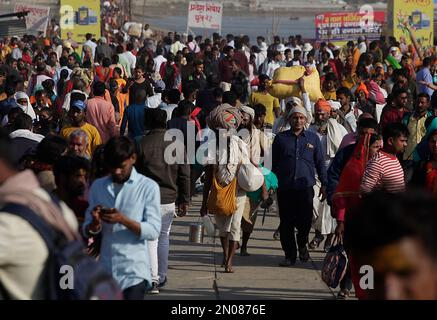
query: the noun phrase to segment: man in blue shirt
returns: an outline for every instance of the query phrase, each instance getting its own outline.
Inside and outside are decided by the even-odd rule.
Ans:
[[[158,239],[161,226],[160,201],[160,190],[158,184],[152,180],[138,173],[133,166],[136,161],[136,156],[133,142],[127,137],[116,137],[110,139],[105,147],[104,158],[110,172],[110,176],[96,180],[91,187],[89,195],[89,206],[86,213],[83,231],[86,236],[102,234],[101,252],[99,261],[103,266],[114,278],[123,290],[124,297],[128,300],[143,300],[146,291],[151,285],[150,258],[149,258],[147,242]]]
[[[130,101],[130,104],[125,110],[120,128],[120,135],[123,136],[125,132],[127,125],[128,129],[128,136],[133,139],[140,136],[144,135],[144,130],[146,101],[147,97],[146,92],[142,90],[136,90],[134,97],[135,101]]]
[[[302,107],[296,106],[289,113],[291,129],[278,134],[274,139],[272,154],[272,170],[278,178],[279,187],[277,192],[280,221],[280,237],[282,248],[285,253],[285,260],[281,262],[279,266],[291,266],[295,264],[297,253],[295,234],[294,229],[297,228],[297,244],[299,248],[299,259],[305,263],[309,258],[307,246],[312,219],[313,211],[314,186],[316,181],[316,170],[322,185],[319,195],[324,202],[326,196],[327,176],[324,158],[320,140],[316,134],[304,129],[307,121],[307,111]]]
[[[429,84],[433,84],[433,77],[430,71],[430,68],[432,64],[432,60],[430,57],[426,57],[423,61],[423,65],[421,70],[416,74],[416,81],[418,88],[418,93],[425,93],[429,95],[429,97],[432,97],[434,90],[428,86],[426,85]]]

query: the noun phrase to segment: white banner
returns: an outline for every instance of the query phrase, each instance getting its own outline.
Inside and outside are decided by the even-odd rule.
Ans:
[[[188,28],[200,28],[215,29],[220,30],[222,22],[223,7],[222,3],[217,2],[197,1],[192,1],[189,3],[188,14]]]
[[[36,32],[40,31],[44,32],[44,36],[46,35],[46,31],[49,19],[50,7],[39,6],[35,5],[20,4],[16,4],[14,11],[15,13],[19,12],[30,11],[26,17],[26,25],[27,29]]]

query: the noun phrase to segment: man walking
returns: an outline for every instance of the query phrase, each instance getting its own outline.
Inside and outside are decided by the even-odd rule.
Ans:
[[[319,138],[321,143],[326,169],[328,169],[338,150],[343,138],[347,133],[346,129],[334,119],[330,118],[332,108],[328,102],[324,100],[319,100],[315,105],[315,124],[311,126],[308,130],[314,132]],[[336,225],[335,220],[331,215],[331,210],[326,201],[321,202],[319,197],[315,197],[313,203],[315,236],[309,245],[310,249],[316,249],[321,243],[327,234],[327,238],[323,249],[328,252],[331,245],[331,241],[334,234]],[[317,177],[316,182],[315,191],[319,190],[321,183],[320,179]]]
[[[140,141],[138,145],[138,161],[136,166],[139,172],[152,179],[159,184],[161,196],[161,204],[160,209],[162,220],[161,231],[158,239],[153,241],[148,242],[152,271],[152,289],[150,293],[156,294],[160,293],[158,287],[164,286],[167,281],[167,277],[169,246],[169,237],[176,205],[180,214],[186,214],[190,200],[190,167],[187,163],[182,141],[177,140],[174,142],[165,140],[166,131],[167,117],[166,111],[159,109],[149,109],[147,114],[148,118],[148,122],[147,129],[150,130]],[[174,147],[183,152],[175,159],[170,159],[166,158],[166,150],[170,147]]]
[[[160,200],[159,186],[156,182],[138,173],[133,166],[137,158],[133,142],[128,137],[116,137],[110,139],[104,148],[104,158],[111,176],[96,180],[91,187],[89,195],[89,206],[87,210],[83,227],[84,235],[88,237],[102,233],[101,253],[99,262],[111,274],[118,283],[123,291],[126,300],[142,300],[147,289],[152,283],[150,271],[150,259],[147,248],[147,241],[152,241],[158,238],[161,227]]]
[[[285,253],[285,260],[281,262],[279,266],[291,266],[295,264],[297,253],[294,227],[298,229],[297,240],[300,261],[307,262],[309,258],[307,246],[309,234],[311,227],[313,209],[314,187],[316,182],[315,171],[317,171],[321,184],[319,195],[324,202],[326,195],[327,176],[324,157],[319,137],[314,133],[304,129],[307,119],[307,111],[302,107],[294,107],[290,112],[290,121],[291,129],[280,133],[276,136],[273,146],[272,170],[278,178],[279,186],[277,193],[280,219],[280,237],[282,248]]]
[[[93,87],[94,98],[88,100],[87,104],[86,121],[90,124],[96,127],[99,133],[103,143],[106,143],[109,139],[113,137],[118,136],[118,130],[117,125],[115,119],[115,112],[114,107],[111,102],[106,101],[104,97],[106,88],[104,82],[96,82]]]

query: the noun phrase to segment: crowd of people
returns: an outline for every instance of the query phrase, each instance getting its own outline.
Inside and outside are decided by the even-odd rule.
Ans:
[[[203,184],[201,216],[214,215],[223,251],[223,272],[233,273],[234,258],[240,247],[242,257],[249,255],[250,237],[255,225],[258,207],[266,208],[276,201],[280,224],[273,237],[280,241],[285,256],[278,266],[292,267],[298,258],[303,262],[310,260],[310,251],[322,247],[327,253],[336,241],[344,241],[350,265],[340,285],[339,298],[348,298],[354,285],[358,298],[435,298],[437,282],[406,280],[393,292],[382,288],[374,294],[359,289],[359,266],[377,251],[381,262],[399,258],[403,263],[378,264],[380,281],[392,275],[402,278],[402,272],[419,273],[420,263],[412,264],[409,259],[429,259],[431,268],[436,272],[436,232],[420,231],[436,225],[432,214],[437,194],[437,54],[431,50],[425,50],[414,40],[410,46],[391,37],[369,42],[363,37],[340,48],[330,43],[308,43],[299,36],[291,36],[284,44],[278,36],[269,45],[261,35],[252,43],[248,36],[221,35],[186,37],[171,31],[161,40],[152,40],[148,24],[141,36],[135,37],[120,33],[113,37],[96,39],[89,33],[81,46],[70,36],[63,40],[55,30],[51,38],[30,36],[5,38],[0,49],[0,204],[15,202],[28,206],[69,239],[80,237],[88,250],[117,282],[126,299],[143,299],[145,292],[156,294],[166,285],[171,229],[174,218],[186,215],[200,180]],[[0,292],[13,299],[44,299],[45,262],[49,254],[42,238],[21,218],[3,211],[0,215]],[[278,68],[304,66],[308,72],[318,72],[323,98],[311,102],[306,77],[279,82],[274,78]],[[276,83],[297,86],[299,94],[282,99],[271,96],[270,89]],[[422,189],[417,209],[421,214],[415,219],[410,192],[406,201],[403,196],[410,187]],[[411,258],[401,242],[408,237],[423,256]],[[264,176],[257,190],[248,190],[256,179],[253,168]],[[216,149],[203,158],[195,155],[212,142]],[[181,161],[169,161],[169,147],[176,151]],[[168,139],[167,134],[172,129],[182,133],[174,140]],[[53,196],[61,200],[61,206],[53,206]],[[311,227],[315,230],[315,238],[309,239]],[[220,136],[226,141],[225,147],[218,143]],[[398,250],[388,247],[398,243]]]

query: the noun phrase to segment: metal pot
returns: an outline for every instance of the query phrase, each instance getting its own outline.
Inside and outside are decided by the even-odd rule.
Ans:
[[[190,224],[189,240],[190,242],[199,244],[203,243],[204,235],[204,227],[202,223],[200,222],[196,222],[198,223],[194,223]]]

